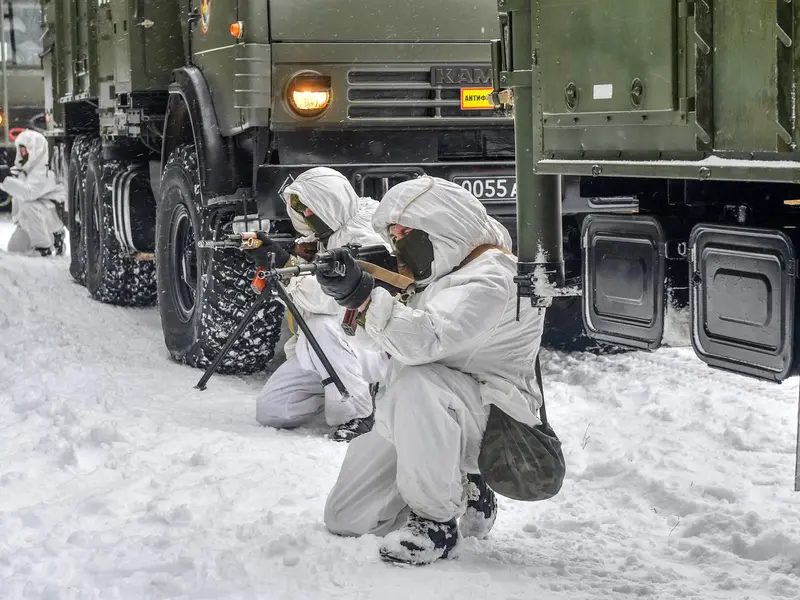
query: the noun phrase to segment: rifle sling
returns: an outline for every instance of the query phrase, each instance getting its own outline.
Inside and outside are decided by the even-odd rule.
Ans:
[[[397,288],[401,291],[405,291],[415,280],[407,277],[371,263],[365,261],[357,260],[357,262],[361,268],[369,273],[375,278],[391,285]]]

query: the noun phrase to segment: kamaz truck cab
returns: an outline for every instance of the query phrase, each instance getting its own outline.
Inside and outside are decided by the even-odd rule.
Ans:
[[[238,251],[197,247],[199,241],[217,241],[223,232],[259,228],[288,242],[294,237],[280,192],[297,174],[318,164],[336,168],[349,177],[358,192],[379,199],[393,184],[425,173],[450,179],[473,191],[494,215],[513,229],[515,191],[513,127],[511,119],[489,101],[492,83],[489,41],[500,34],[493,4],[458,0],[413,0],[403,3],[346,0],[43,0],[48,131],[60,171],[68,184],[71,273],[99,301],[123,305],[158,304],[166,346],[176,360],[205,369],[253,299],[248,284],[253,268]],[[245,332],[221,366],[221,372],[246,373],[262,369],[272,354],[283,309],[276,300]]]

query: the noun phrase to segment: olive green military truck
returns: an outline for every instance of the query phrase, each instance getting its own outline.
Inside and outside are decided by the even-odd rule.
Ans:
[[[251,301],[248,283],[252,270],[238,251],[198,248],[197,241],[219,239],[222,232],[267,227],[284,241],[293,237],[280,192],[297,174],[315,165],[331,166],[348,175],[359,193],[378,198],[393,184],[424,173],[449,178],[467,187],[485,202],[490,212],[513,228],[515,193],[513,123],[487,99],[492,87],[489,40],[499,35],[496,9],[491,1],[433,0],[378,2],[361,0],[42,0],[47,125],[58,170],[68,185],[71,273],[99,301],[123,305],[159,304],[165,343],[175,360],[205,368]],[[221,372],[253,372],[266,364],[278,335],[282,307],[275,303],[251,326],[222,365]]]
[[[596,197],[595,203],[626,197],[636,204],[637,215],[582,215],[580,233],[582,312],[586,331],[599,340],[653,350],[661,344],[668,293],[690,307],[691,342],[698,357],[712,367],[778,382],[798,373],[797,246],[800,241],[800,162],[797,85],[800,80],[800,13],[794,0],[678,1],[597,0],[589,3],[546,0],[497,0],[501,21],[510,23],[501,40],[492,43],[493,64],[498,73],[495,101],[511,108],[515,120],[519,273],[519,293],[538,303],[565,292],[565,268],[560,224],[559,180],[576,181],[584,197]]]

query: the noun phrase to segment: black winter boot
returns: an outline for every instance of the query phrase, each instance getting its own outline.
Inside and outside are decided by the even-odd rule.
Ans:
[[[455,518],[445,522],[441,522],[425,519],[411,512],[405,525],[399,529],[387,534],[379,550],[381,558],[388,562],[420,565],[429,564],[439,559],[448,558],[458,543],[459,537],[458,525]]]
[[[491,530],[495,522],[497,514],[497,502],[495,494],[488,486],[479,474],[468,474],[465,489],[468,497],[467,508],[459,523],[461,535],[468,537],[485,538]]]
[[[65,246],[64,245],[64,235],[63,231],[61,232],[54,233],[54,247],[57,255],[63,255]]]
[[[354,419],[339,426],[333,433],[332,440],[340,442],[349,442],[359,436],[371,431],[374,425],[374,413],[366,417]]]

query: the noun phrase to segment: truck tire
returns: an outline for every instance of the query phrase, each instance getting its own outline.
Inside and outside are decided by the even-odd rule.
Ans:
[[[84,190],[88,155],[94,140],[89,136],[80,136],[75,139],[70,153],[66,176],[67,182],[67,227],[69,234],[70,258],[70,272],[75,281],[81,285],[86,285],[86,252],[81,225],[85,188]]]
[[[83,233],[86,252],[86,285],[92,297],[104,303],[125,306],[147,306],[156,303],[155,263],[151,260],[139,260],[126,248],[121,245],[114,231],[112,184],[115,174],[126,167],[119,161],[102,161],[100,143],[94,143],[88,154],[83,217]]]
[[[228,217],[201,207],[196,150],[192,144],[175,148],[167,160],[162,178],[156,229],[156,255],[159,307],[166,346],[175,361],[198,368],[207,368],[257,297],[248,288],[255,269],[238,250],[197,250],[196,231],[208,235]],[[218,372],[225,374],[249,374],[263,370],[272,358],[280,335],[283,306],[275,300],[266,304],[255,316],[220,365]]]

